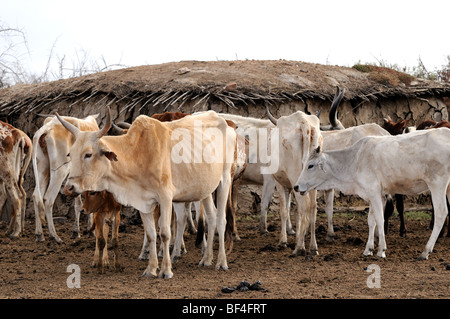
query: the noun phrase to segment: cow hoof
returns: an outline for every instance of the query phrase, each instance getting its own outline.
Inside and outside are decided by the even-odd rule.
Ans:
[[[142,253],[138,256],[138,260],[148,260],[149,258],[149,254],[147,251],[146,253]]]
[[[318,256],[319,254],[318,249],[311,249],[310,251],[310,255],[313,256]]]
[[[373,254],[373,249],[366,249],[363,254],[363,258],[364,257],[372,256]]]
[[[53,237],[54,236],[50,237],[50,240],[52,240],[59,244],[62,244],[63,242],[64,241],[57,236]]]
[[[217,264],[215,268],[217,269],[215,270],[222,270],[226,271],[228,270],[228,266],[225,264],[226,265],[221,265]]]
[[[142,275],[141,274],[141,278],[155,278],[157,277],[156,270],[156,269],[151,271],[147,269],[146,269]]]
[[[124,266],[120,265],[121,264],[116,264],[115,267],[115,272],[123,272],[124,270]]]
[[[74,239],[81,238],[80,234],[78,233],[80,232],[74,231],[73,230],[71,237],[71,239]]]
[[[291,256],[295,257],[296,256],[306,256],[306,250],[303,248],[299,249],[297,249],[292,252]]]
[[[203,266],[208,267],[212,265],[212,258],[211,260],[203,259],[202,259],[199,264],[199,266]]]
[[[427,260],[428,258],[428,256],[427,255],[421,254],[418,258],[417,260],[420,261]]]
[[[11,234],[13,235],[11,235],[8,237],[12,240],[15,240],[19,238],[19,236],[17,235]]]
[[[36,235],[36,242],[44,242],[45,240],[44,236],[42,235],[44,234],[38,234],[40,235]]]
[[[158,277],[164,279],[169,279],[173,277],[173,273],[170,271],[168,272],[160,272],[160,273]]]

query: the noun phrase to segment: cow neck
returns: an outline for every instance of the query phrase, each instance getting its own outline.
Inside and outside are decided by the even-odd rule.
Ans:
[[[331,175],[329,182],[332,184],[330,188],[338,189],[344,193],[352,193],[355,186],[355,181],[353,172],[355,171],[354,163],[353,159],[354,154],[352,152],[348,152],[348,150],[339,150],[335,151],[324,152],[324,155],[328,164],[325,169],[329,171],[329,175]]]

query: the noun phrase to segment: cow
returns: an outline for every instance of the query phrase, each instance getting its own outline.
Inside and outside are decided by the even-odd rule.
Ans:
[[[1,194],[0,203],[1,205],[0,210],[4,207],[5,202],[9,197],[12,208],[9,225],[5,234],[12,239],[17,239],[24,230],[24,226],[26,203],[26,199],[27,195],[23,187],[24,175],[30,163],[33,146],[31,139],[24,132],[5,122],[0,121],[0,159],[1,163],[0,170],[0,184]]]
[[[278,136],[278,154],[272,154],[272,160],[276,161],[272,175],[275,179],[280,201],[281,229],[280,245],[287,245],[287,239],[286,225],[288,217],[289,203],[290,194],[295,184],[304,164],[308,158],[310,152],[323,145],[323,138],[320,131],[320,122],[317,116],[298,111],[288,116],[283,116],[278,119],[274,119],[271,115],[267,105],[266,110],[271,121],[276,125]],[[296,232],[296,245],[292,255],[304,255],[306,252],[304,242],[308,226],[314,227],[317,212],[316,191],[313,191],[301,197],[299,193],[294,193],[297,205]],[[311,255],[318,255],[318,249],[315,237],[315,229],[311,228],[311,237],[309,250]]]
[[[351,127],[343,130],[327,131],[322,131],[323,143],[323,150],[328,151],[335,150],[351,146],[360,139],[367,136],[387,136],[391,134],[387,131],[377,124],[373,123]],[[333,241],[335,236],[333,226],[333,212],[334,190],[327,190],[324,192],[325,204],[325,210],[327,217],[328,226],[327,231],[327,241]],[[386,203],[386,211],[392,204],[391,200]]]
[[[70,163],[66,157],[74,141],[74,137],[63,127],[55,116],[45,118],[43,126],[36,131],[33,137],[33,144],[35,145],[32,155],[32,162],[35,179],[35,188],[33,194],[33,198],[35,213],[35,222],[36,228],[35,233],[37,242],[44,242],[44,235],[42,229],[42,224],[47,219],[48,228],[50,239],[54,240],[58,243],[63,243],[62,239],[57,235],[53,221],[53,208],[54,202],[69,171]],[[90,115],[83,119],[71,117],[64,117],[66,121],[83,131],[95,131],[99,129],[96,121],[97,115]],[[79,213],[82,204],[80,195],[75,200],[75,220],[73,230],[72,238],[79,238]]]
[[[270,174],[263,174],[261,170],[269,164],[263,155],[267,153],[267,146],[262,143],[270,130],[276,127],[277,120],[268,111],[267,115],[269,120],[229,114],[219,114],[222,118],[233,121],[236,124],[238,133],[248,139],[247,153],[248,163],[242,177],[242,182],[248,184],[262,185],[262,193],[260,207],[260,220],[259,229],[261,234],[267,234],[267,214],[268,208],[277,184],[275,178]],[[342,124],[337,118],[337,108],[343,97],[346,89],[341,90],[337,87],[335,96],[331,105],[329,115],[330,125],[320,126],[320,130],[338,130],[343,128]],[[292,228],[290,218],[286,216],[286,233],[293,236],[295,233]],[[290,196],[287,196],[286,206],[290,208]],[[237,199],[233,201],[237,203]]]
[[[92,266],[97,267],[99,273],[104,273],[104,267],[109,265],[107,242],[109,229],[108,224],[112,224],[112,246],[114,249],[114,266],[116,271],[122,271],[122,267],[119,262],[119,247],[118,234],[120,222],[120,214],[122,207],[122,205],[116,202],[112,194],[105,191],[95,192],[87,191],[83,193],[83,204],[80,212],[86,214],[93,214],[93,223],[89,232],[95,230],[96,244]]]
[[[205,209],[208,226],[208,246],[199,264],[207,266],[212,264],[213,234],[217,224],[219,239],[219,252],[215,269],[228,269],[224,243],[226,202],[229,198],[236,145],[236,132],[223,120],[212,110],[196,116],[187,116],[174,122],[161,122],[144,115],[137,116],[126,134],[121,136],[104,136],[111,126],[111,114],[108,106],[105,127],[95,132],[82,131],[56,114],[58,118],[65,128],[76,138],[69,154],[71,162],[69,175],[64,188],[65,194],[78,195],[85,191],[100,191],[105,190],[113,194],[115,199],[123,205],[129,205],[139,210],[150,245],[149,262],[143,277],[156,276],[167,279],[173,277],[171,259],[169,254],[170,230],[170,219],[173,202],[186,202],[202,200]],[[156,232],[153,214],[157,204],[160,209],[160,236],[164,251],[159,274],[157,274],[158,262],[156,250]],[[217,216],[211,194],[217,188]]]
[[[239,239],[237,231],[235,213],[237,209],[237,189],[243,173],[246,167],[245,139],[237,133],[235,167],[232,184],[232,194],[229,202],[227,202],[227,225],[232,231],[234,236]],[[190,233],[197,233],[197,231],[192,219],[191,207],[191,203],[172,203],[176,218],[176,233],[171,258],[173,263],[181,254],[183,245],[184,247],[183,235],[187,218]],[[178,120],[191,114],[177,112],[167,112],[159,114],[153,114],[151,117],[162,122],[168,122]],[[144,241],[139,259],[148,259],[148,242],[145,236]],[[198,223],[204,223],[203,215],[200,209],[200,202],[195,202]],[[227,236],[226,240],[227,244],[227,252],[231,252],[232,246],[232,238]],[[204,233],[204,227],[202,227],[202,232],[198,233],[198,237],[197,241],[202,241]],[[226,120],[228,126],[236,130],[236,126],[232,121]],[[198,115],[198,112],[193,115]]]
[[[396,123],[389,117],[384,118],[384,122],[383,127],[387,129],[391,135],[395,135],[407,133],[418,130],[430,129],[435,128],[445,127],[450,128],[450,123],[444,120],[439,122],[432,120],[428,119],[423,121],[416,127],[407,127],[407,120],[401,120]],[[400,194],[395,194],[396,203],[396,207],[399,215],[400,221],[400,236],[406,236],[407,230],[404,215],[404,196]],[[386,209],[384,217],[385,219],[385,233],[388,233],[389,219],[393,212],[393,207],[390,207],[390,209]],[[432,218],[430,222],[430,228],[432,228],[434,223],[434,209],[432,213]],[[450,237],[450,221],[448,225],[447,237]],[[450,205],[447,200],[447,208],[450,209]],[[443,227],[440,237],[443,235],[444,228]]]
[[[430,190],[435,210],[435,221],[432,233],[419,260],[427,259],[432,250],[447,215],[445,199],[450,197],[449,183],[450,179],[450,130],[440,128],[435,130],[417,131],[412,133],[393,136],[364,137],[351,146],[340,150],[324,152],[319,146],[310,156],[293,189],[303,195],[314,190],[338,189],[346,194],[354,194],[370,202],[370,206],[368,218],[369,236],[363,256],[373,255],[375,226],[378,228],[379,245],[377,257],[386,258],[386,244],[384,230],[383,206],[386,194],[398,194],[413,195]],[[403,161],[396,161],[399,157]]]

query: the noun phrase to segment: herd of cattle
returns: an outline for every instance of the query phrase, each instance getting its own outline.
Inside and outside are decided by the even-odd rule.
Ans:
[[[183,251],[183,235],[186,225],[196,230],[198,244],[203,243],[203,255],[199,265],[212,266],[214,234],[218,235],[219,249],[215,269],[227,269],[227,253],[232,250],[233,236],[239,237],[235,217],[240,183],[262,184],[260,232],[267,232],[267,209],[275,189],[279,193],[281,224],[280,245],[286,245],[288,233],[295,234],[288,215],[292,193],[296,202],[296,245],[293,254],[306,254],[305,239],[309,227],[311,236],[309,254],[318,254],[315,232],[317,208],[317,191],[325,191],[325,210],[328,221],[328,238],[334,238],[332,217],[334,190],[359,197],[370,202],[368,218],[369,234],[364,255],[372,255],[375,247],[374,238],[378,236],[378,257],[386,257],[385,233],[388,219],[393,209],[391,195],[395,196],[401,219],[401,236],[406,233],[403,216],[402,196],[430,191],[433,205],[433,231],[419,259],[427,259],[446,221],[450,191],[450,126],[448,122],[427,122],[414,128],[407,126],[407,120],[396,123],[387,117],[383,126],[368,124],[345,128],[337,118],[337,108],[345,91],[338,88],[330,109],[330,125],[321,126],[318,116],[299,111],[276,119],[266,107],[268,120],[259,119],[209,111],[190,115],[177,112],[138,116],[132,124],[112,122],[109,107],[104,125],[100,130],[94,115],[81,119],[57,115],[47,117],[42,127],[36,131],[32,140],[23,132],[7,123],[0,122],[0,183],[0,204],[2,208],[7,199],[11,201],[12,212],[7,235],[16,239],[24,229],[26,194],[22,185],[25,172],[31,161],[35,178],[33,197],[37,241],[44,241],[42,223],[47,223],[50,238],[60,243],[52,218],[53,204],[65,180],[64,193],[75,197],[75,220],[72,237],[79,237],[79,212],[90,214],[90,231],[95,231],[96,245],[93,264],[102,272],[104,264],[108,262],[107,241],[109,229],[108,224],[112,222],[112,241],[115,269],[120,270],[118,238],[118,229],[122,204],[139,210],[144,227],[144,238],[140,258],[149,260],[143,276],[173,277],[172,263]],[[161,243],[162,262],[158,266],[157,238]],[[213,150],[214,161],[204,159],[207,150]],[[195,205],[197,224],[192,220],[191,203]],[[205,132],[214,132],[214,137],[205,137]]]

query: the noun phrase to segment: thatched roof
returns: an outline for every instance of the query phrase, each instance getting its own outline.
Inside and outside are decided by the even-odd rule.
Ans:
[[[41,111],[45,107],[61,101],[70,102],[70,107],[94,98],[103,104],[122,102],[122,110],[142,109],[151,105],[163,105],[167,108],[174,105],[182,106],[186,101],[195,101],[200,105],[213,99],[218,100],[232,107],[263,102],[273,103],[314,98],[332,100],[336,86],[347,89],[344,99],[366,100],[397,96],[414,97],[424,95],[450,96],[450,85],[442,83],[413,78],[402,73],[382,68],[352,68],[283,60],[271,61],[245,60],[247,61],[221,61],[211,62],[187,61],[135,67],[87,75],[81,77],[31,85],[18,85],[0,90],[0,114]]]

